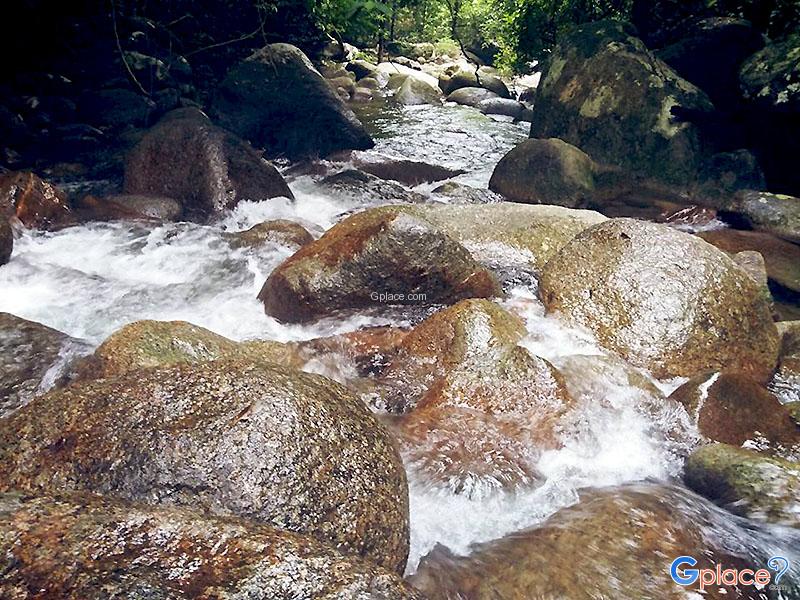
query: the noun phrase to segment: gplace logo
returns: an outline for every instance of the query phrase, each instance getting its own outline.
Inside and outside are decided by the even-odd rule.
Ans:
[[[704,590],[707,586],[755,586],[762,588],[771,583],[777,585],[790,566],[789,559],[779,556],[771,557],[767,562],[768,569],[723,569],[721,565],[717,565],[715,569],[700,569],[694,568],[698,561],[690,556],[679,556],[670,565],[670,575],[674,582],[682,586],[689,586],[699,582],[700,590]],[[772,570],[775,573],[774,581]]]

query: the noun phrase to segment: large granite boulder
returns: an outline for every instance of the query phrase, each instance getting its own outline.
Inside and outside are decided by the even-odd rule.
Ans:
[[[170,113],[148,132],[127,156],[124,177],[125,193],[166,196],[180,201],[186,218],[202,221],[233,207],[242,200],[258,201],[280,196],[294,198],[279,172],[245,142],[229,132],[213,125],[203,113],[194,109],[180,109]]]
[[[259,295],[268,314],[284,321],[295,322],[306,321],[328,315],[339,309],[374,307],[384,304],[419,305],[456,302],[464,298],[498,296],[502,292],[493,275],[476,261],[464,247],[430,223],[405,211],[402,207],[389,206],[372,209],[358,213],[337,224],[318,240],[305,246],[274,270],[265,283]]]
[[[540,204],[548,204],[576,208],[585,207],[590,204],[595,186],[594,175],[595,166],[591,158],[579,149],[559,139],[530,139],[521,143],[507,153],[498,163],[489,182],[489,188],[513,201]]]
[[[221,600],[292,600],[303,598],[326,600],[421,600],[422,596],[401,580],[396,574],[363,560],[345,556],[313,538],[244,519],[213,517],[183,508],[135,505],[87,494],[36,497],[10,493],[0,495],[0,550],[7,561],[0,584],[0,597],[23,598],[34,596],[72,600],[102,600],[122,597],[130,600],[215,598]]]
[[[363,404],[341,386],[325,378],[281,366],[242,361],[219,361],[135,371],[120,377],[82,383],[37,398],[0,422],[0,491],[21,490],[34,493],[85,490],[147,504],[188,506],[220,515],[236,515],[316,537],[347,553],[362,556],[393,571],[403,571],[408,551],[408,493],[404,469],[388,435]]]
[[[663,225],[619,217],[589,228],[579,234],[545,265],[540,281],[540,293],[548,310],[560,313],[571,323],[589,328],[601,344],[618,353],[635,365],[649,369],[657,377],[694,376],[709,370],[731,370],[748,374],[761,383],[769,380],[777,362],[780,340],[771,316],[770,306],[761,286],[725,254],[696,237]]]
[[[299,49],[289,44],[277,43],[266,46],[232,68],[221,83],[214,98],[212,109],[220,124],[264,149],[271,156],[283,155],[292,158],[323,156],[342,149],[366,149],[373,146],[373,141],[351,110],[347,107]]]
[[[636,175],[683,187],[696,178],[705,154],[699,129],[685,119],[687,115],[702,115],[714,109],[704,93],[678,75],[665,63],[654,56],[635,35],[634,29],[624,23],[606,20],[584,25],[562,39],[552,52],[538,90],[532,118],[531,138],[559,138],[581,149],[599,163],[616,166]]]

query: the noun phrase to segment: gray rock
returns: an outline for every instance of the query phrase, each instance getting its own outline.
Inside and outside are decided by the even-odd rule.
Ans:
[[[738,192],[726,205],[720,215],[727,219],[733,220],[735,224],[744,226],[771,234],[800,245],[800,198],[785,195],[747,190]]]
[[[449,102],[475,107],[486,100],[500,97],[497,94],[487,89],[475,87],[462,87],[450,93],[446,99]]]

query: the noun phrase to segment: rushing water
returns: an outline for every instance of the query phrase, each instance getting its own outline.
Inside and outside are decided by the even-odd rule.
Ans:
[[[357,200],[343,198],[304,175],[290,182],[297,201],[278,199],[261,203],[244,202],[216,224],[169,223],[154,227],[135,223],[92,223],[52,233],[26,231],[16,240],[13,260],[0,270],[0,310],[45,324],[96,345],[122,325],[139,319],[186,320],[237,340],[264,338],[286,341],[325,336],[379,324],[408,324],[404,313],[360,314],[303,325],[284,325],[266,315],[255,296],[269,273],[292,252],[279,244],[255,250],[231,248],[224,233],[242,230],[266,220],[284,217],[300,222],[317,236],[333,225],[342,215],[365,206]],[[633,368],[599,348],[588,333],[568,328],[545,313],[532,284],[513,289],[505,304],[525,317],[529,333],[522,345],[560,367],[579,406],[563,448],[545,453],[537,464],[545,483],[529,492],[469,498],[425,485],[410,472],[412,547],[408,570],[413,573],[420,558],[441,542],[457,553],[467,553],[473,542],[487,541],[541,521],[559,509],[577,501],[581,487],[611,485],[647,479],[668,480],[679,475],[683,459],[694,441],[694,433],[682,420],[680,411],[662,398],[680,382],[656,382],[645,372],[635,373],[645,384],[631,385]],[[376,154],[420,160],[468,171],[457,180],[485,188],[494,165],[508,149],[526,136],[526,126],[492,119],[464,107],[417,107],[400,109],[387,106],[365,109],[361,115],[377,136]],[[758,539],[771,538],[776,550],[793,555],[800,547],[797,537],[777,528],[759,527]]]

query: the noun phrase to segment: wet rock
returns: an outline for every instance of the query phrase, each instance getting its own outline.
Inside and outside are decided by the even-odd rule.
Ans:
[[[166,196],[181,201],[186,218],[202,221],[233,207],[241,200],[264,200],[279,196],[294,198],[282,177],[273,166],[261,158],[254,149],[231,133],[215,126],[198,110],[180,109],[169,114],[146,134],[127,156],[125,167],[124,188],[127,194]]]
[[[245,231],[230,234],[228,238],[234,247],[243,248],[257,248],[266,244],[271,243],[299,248],[314,241],[314,237],[301,225],[293,221],[282,219],[278,219],[257,224]]]
[[[503,202],[498,204],[451,206],[414,206],[407,209],[429,221],[465,246],[477,261],[499,271],[526,269],[538,274],[550,258],[554,255],[580,232],[607,219],[595,211],[569,209],[558,206],[540,205],[529,205]]]
[[[463,246],[428,222],[405,212],[401,206],[370,209],[352,216],[337,224],[318,240],[304,247],[273,271],[258,295],[268,314],[283,321],[302,322],[329,315],[339,309],[374,307],[384,304],[417,305],[455,302],[463,298],[496,296],[502,294],[498,284],[488,271],[477,263]]]
[[[213,102],[213,111],[221,125],[262,147],[272,156],[282,155],[294,159],[312,156],[324,156],[341,149],[367,149],[373,146],[372,139],[350,109],[345,106],[300,50],[289,44],[279,43],[266,46],[231,69],[219,87]]]
[[[385,387],[380,408],[406,414],[397,429],[406,464],[412,464],[417,478],[455,493],[477,498],[499,491],[530,486],[536,478],[535,459],[541,450],[558,446],[559,421],[572,403],[560,374],[551,364],[517,345],[526,332],[521,320],[491,301],[471,299],[462,301],[429,317],[401,338],[387,367],[380,372],[379,380]]]
[[[704,156],[699,129],[690,122],[676,118],[676,112],[701,116],[714,110],[704,93],[679,76],[667,65],[654,56],[624,23],[606,20],[584,25],[563,39],[553,51],[538,89],[533,113],[531,138],[559,138],[578,147],[600,163],[617,166],[637,175],[683,187],[695,178]]]
[[[800,245],[800,198],[785,195],[747,190],[737,193],[731,201],[725,206],[721,216],[738,225],[743,225],[749,228],[768,233]]]
[[[657,52],[657,56],[672,67],[684,78],[708,94],[717,108],[728,108],[735,105],[739,96],[739,69],[743,61],[763,46],[762,36],[756,31],[750,22],[740,19],[718,17],[701,20],[687,29],[686,33],[681,39]]]
[[[797,61],[800,57],[800,33],[769,44],[762,50],[756,53],[743,64],[739,74],[742,91],[745,97],[766,108],[783,112],[800,112],[800,66]]]
[[[423,79],[407,76],[394,94],[394,100],[404,105],[415,105],[428,104],[439,105],[441,102],[441,94],[439,88],[431,85],[430,83]]]
[[[451,178],[466,172],[459,169],[452,169],[419,161],[386,159],[388,160],[372,161],[357,160],[356,165],[363,171],[383,179],[396,181],[412,187],[425,183],[429,183]]]
[[[0,217],[0,266],[8,263],[11,257],[13,249],[13,240],[14,242],[13,232],[8,222],[5,218]]]
[[[5,419],[0,430],[0,489],[39,492],[86,490],[147,504],[188,506],[220,515],[237,515],[316,537],[347,553],[359,555],[401,573],[408,553],[408,505],[405,473],[389,438],[362,403],[333,381],[281,366],[231,361],[219,361],[132,372],[120,377],[78,384],[37,398]]]
[[[434,87],[438,87],[438,82],[437,78],[425,72],[408,67],[395,62],[383,62],[378,65],[378,73],[385,77],[395,80],[394,90],[401,85],[404,80],[401,76],[406,76],[415,78],[423,81]]]
[[[503,200],[502,196],[487,189],[476,188],[471,186],[452,181],[448,181],[433,189],[432,192],[441,196],[445,196],[451,203],[468,204],[482,204],[497,203]]]
[[[374,96],[372,90],[364,87],[356,87],[353,91],[351,98],[351,101],[357,103],[364,103],[368,102],[372,100]]]
[[[519,101],[506,98],[491,98],[480,102],[476,106],[482,113],[507,116],[518,119],[528,110],[526,106]]]
[[[785,402],[793,402],[800,406],[800,321],[784,321],[776,324],[782,339],[782,344],[778,369],[769,385],[769,389],[781,398]],[[790,405],[786,404],[787,410]]]
[[[729,370],[748,374],[758,381],[768,381],[775,367],[779,349],[779,337],[772,320],[768,301],[755,281],[723,253],[696,237],[659,224],[622,218],[610,220],[582,231],[546,264],[540,280],[540,293],[548,310],[561,313],[570,322],[590,329],[602,345],[618,353],[635,365],[649,369],[656,377],[693,376],[709,370]]]
[[[639,484],[622,487],[583,491],[577,504],[559,511],[538,527],[514,533],[502,539],[474,546],[469,557],[457,557],[439,545],[423,560],[417,573],[410,578],[411,583],[432,600],[466,598],[478,600],[522,598],[612,598],[623,600],[650,598],[677,600],[685,598],[689,589],[676,586],[668,574],[670,560],[678,556],[691,555],[699,561],[697,568],[713,568],[720,563],[729,568],[749,568],[764,563],[768,557],[749,553],[729,520],[682,488],[651,484]],[[723,589],[707,587],[704,597],[750,599],[752,588],[727,586]],[[729,535],[708,535],[706,526]]]
[[[0,549],[9,562],[0,586],[0,595],[10,598],[27,597],[32,589],[42,596],[72,600],[99,600],[103,598],[238,598],[244,595],[253,600],[287,600],[298,597],[331,600],[343,598],[366,600],[378,597],[388,600],[410,600],[422,597],[393,573],[356,558],[347,557],[311,538],[243,519],[209,517],[187,509],[132,505],[116,500],[78,493],[53,497],[35,497],[12,493],[0,495]]]
[[[740,231],[728,229],[699,232],[699,237],[727,253],[739,253],[745,251],[757,251],[764,257],[768,277],[785,288],[795,291],[800,291],[800,248],[792,243],[786,242],[771,235],[759,232],[745,231]]]
[[[8,313],[0,313],[0,416],[9,414],[30,400],[38,393],[45,391],[54,385],[62,382],[71,373],[71,360],[87,350],[81,342],[61,332],[35,322],[29,321]]]
[[[82,362],[80,369],[80,378],[93,379],[114,377],[136,370],[182,364],[192,364],[223,359],[239,359],[262,363],[272,363],[295,366],[292,348],[279,342],[263,340],[236,342],[204,328],[182,321],[165,321],[141,320],[124,326],[110,335],[95,351],[93,355]]]
[[[584,207],[589,204],[595,185],[593,160],[579,149],[559,139],[536,140],[529,139],[516,146],[501,159],[495,168],[489,183],[490,189],[514,201],[521,202],[558,205],[573,208]]]
[[[710,373],[693,378],[673,392],[670,397],[683,405],[703,436],[715,441],[740,446],[746,442],[755,442],[764,439],[773,447],[781,446],[788,448],[800,443],[800,428],[792,420],[777,398],[763,387],[745,375],[729,373]]]
[[[0,173],[0,209],[6,218],[17,217],[25,227],[48,230],[53,230],[75,224],[76,220],[68,201],[67,194],[54,185],[29,172],[21,172]]]
[[[477,107],[480,103],[489,99],[498,98],[498,95],[491,91],[482,88],[474,87],[463,87],[452,92],[446,97],[446,101],[468,106]]]
[[[779,523],[800,528],[800,464],[773,457],[751,450],[723,444],[713,444],[697,449],[689,458],[685,466],[684,480],[691,489],[736,513],[755,520]]]
[[[510,94],[505,84],[500,78],[484,69],[480,69],[476,75],[474,70],[467,71],[457,67],[453,70],[447,69],[439,79],[439,87],[445,95],[449,95],[455,91],[464,88],[482,88],[490,91],[502,98],[510,98]]]
[[[733,260],[757,282],[762,288],[765,294],[769,296],[768,279],[765,262],[763,257],[759,252],[751,251],[743,251],[732,255]]]
[[[92,195],[86,196],[75,203],[75,210],[83,221],[101,221],[135,219],[139,219],[163,221],[178,221],[184,212],[181,203],[171,198],[133,194],[107,195],[101,198]]]
[[[391,202],[424,203],[427,199],[425,195],[412,191],[400,184],[385,180],[358,169],[347,169],[338,173],[328,176],[321,180],[320,184],[348,197],[353,200],[362,202],[366,204]]]

